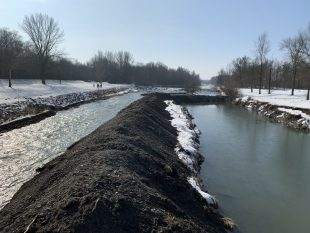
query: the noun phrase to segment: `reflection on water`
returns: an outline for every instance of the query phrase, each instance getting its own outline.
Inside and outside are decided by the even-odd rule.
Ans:
[[[41,166],[63,152],[69,146],[76,141],[93,131],[100,125],[115,116],[117,112],[139,98],[141,94],[135,93],[125,95],[116,97],[109,99],[78,106],[80,107],[58,112],[56,115],[34,124],[2,134],[0,136],[0,209],[6,204],[23,183],[35,175],[35,169]]]
[[[277,124],[266,121],[257,115],[233,106],[211,106],[190,106],[189,110],[195,118],[195,122],[202,133],[201,138],[201,151],[207,157],[201,168],[201,174],[205,181],[209,192],[215,195],[218,199],[225,215],[232,217],[239,226],[241,232],[264,233],[282,232],[286,233],[297,232],[309,232],[308,224],[310,217],[309,207],[310,187],[310,135],[292,130]]]

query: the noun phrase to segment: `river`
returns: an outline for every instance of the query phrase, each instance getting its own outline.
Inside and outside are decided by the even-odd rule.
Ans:
[[[215,195],[219,202],[224,215],[231,217],[238,225],[241,232],[260,233],[287,232],[308,232],[309,207],[310,185],[308,181],[310,174],[310,135],[292,130],[277,124],[269,122],[258,115],[235,106],[227,105],[210,105],[196,106],[187,106],[201,132],[201,152],[207,157],[201,168],[201,175],[209,192]],[[0,135],[0,209],[6,204],[22,184],[34,176],[36,169],[65,151],[68,146],[90,133],[103,123],[115,116],[120,110],[141,97],[139,93],[131,93],[125,95],[90,103],[58,113],[35,124],[7,132]]]
[[[200,138],[201,146],[200,150],[206,158],[201,168],[201,175],[209,192],[215,195],[224,214],[234,220],[241,232],[260,233],[274,233],[278,232],[287,233],[297,232],[302,233],[309,232],[309,224],[310,214],[309,210],[310,184],[309,180],[310,174],[310,135],[292,130],[279,124],[269,122],[258,115],[232,105],[208,105],[204,106],[188,106],[189,111],[194,117],[195,122],[202,133]]]
[[[79,107],[59,112],[54,116],[45,119],[37,123],[1,134],[0,136],[0,210],[10,200],[15,192],[19,189],[22,184],[34,176],[36,169],[54,158],[65,151],[70,145],[93,131],[102,124],[115,116],[120,110],[141,97],[140,93],[129,93],[129,94],[118,96],[108,99],[81,105]]]

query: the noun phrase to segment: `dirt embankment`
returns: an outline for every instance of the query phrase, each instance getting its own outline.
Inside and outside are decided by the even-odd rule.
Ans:
[[[0,211],[0,232],[107,232],[111,233],[132,232],[226,232],[223,226],[223,219],[200,195],[186,180],[191,172],[178,158],[174,150],[177,142],[177,133],[175,128],[171,126],[169,113],[165,110],[166,106],[160,96],[152,95],[143,98],[123,110],[114,118],[83,139],[73,145],[63,154],[45,165],[34,178],[23,185],[10,202]]]
[[[195,95],[191,94],[173,93],[160,93],[160,95],[164,98],[173,100],[176,104],[189,104],[193,105],[198,104],[221,104],[225,103],[229,101],[228,97],[223,95]]]
[[[265,102],[261,102],[254,100],[250,98],[238,98],[233,101],[234,105],[235,104],[256,112],[266,117],[271,121],[275,122],[280,123],[288,127],[298,130],[306,132],[310,132],[310,120],[308,119],[310,115],[310,110],[305,109],[293,108],[289,108],[285,106],[276,106]]]

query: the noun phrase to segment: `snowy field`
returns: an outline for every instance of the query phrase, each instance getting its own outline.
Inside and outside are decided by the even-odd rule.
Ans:
[[[80,93],[84,92],[95,91],[99,89],[97,87],[95,82],[75,81],[64,81],[60,82],[56,80],[46,80],[47,85],[41,84],[41,80],[13,80],[13,84],[12,89],[8,87],[8,79],[0,79],[0,104],[4,103],[7,104],[19,101],[22,101],[28,98],[36,98],[41,97],[41,98],[66,94],[73,93]],[[98,90],[102,90],[118,87],[125,87],[128,85],[115,84],[103,83],[102,87]]]
[[[244,97],[250,97],[255,100],[262,102],[267,102],[273,105],[290,107],[295,108],[297,108],[310,109],[310,100],[306,100],[307,91],[305,90],[295,90],[295,92],[294,96],[291,95],[291,91],[290,89],[283,91],[285,90],[272,90],[270,95],[269,93],[268,95],[268,90],[262,90],[262,94],[258,95],[258,89],[254,89],[252,94],[250,89],[240,89],[240,94]]]

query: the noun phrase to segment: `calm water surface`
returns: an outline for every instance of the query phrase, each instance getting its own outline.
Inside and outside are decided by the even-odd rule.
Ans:
[[[241,232],[258,233],[295,233],[310,233],[309,220],[310,222],[310,135],[292,130],[280,125],[266,121],[254,113],[230,105],[222,106],[208,105],[210,106],[189,106],[189,112],[195,117],[195,121],[202,133],[201,138],[201,150],[206,159],[202,166],[201,173],[208,191],[216,196],[225,215],[231,217],[239,226]]]
[[[10,131],[6,133],[0,134],[0,209],[10,200],[13,195],[20,187],[24,183],[35,175],[35,169],[46,163],[65,151],[68,146],[90,133],[103,123],[114,117],[120,110],[141,97],[139,93],[128,94],[79,106],[79,107],[59,112],[54,116],[45,119],[37,123],[18,129]]]

